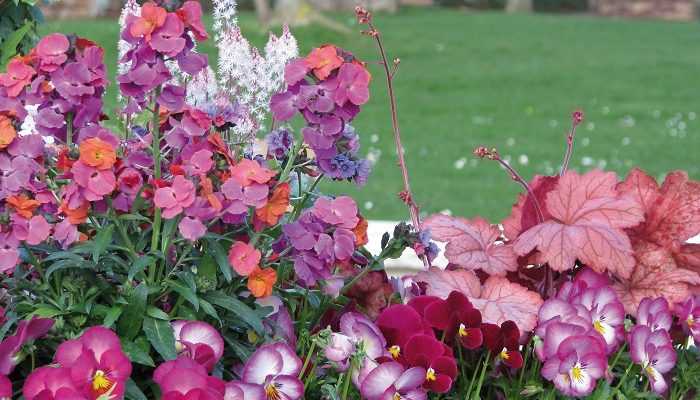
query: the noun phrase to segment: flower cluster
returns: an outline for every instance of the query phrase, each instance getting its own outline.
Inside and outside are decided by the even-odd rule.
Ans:
[[[288,64],[285,70],[285,80],[289,87],[286,91],[272,97],[270,107],[275,119],[279,121],[287,121],[300,112],[307,124],[302,131],[305,141],[313,151],[320,171],[331,178],[338,180],[352,180],[362,185],[366,181],[370,168],[368,160],[356,158],[359,147],[358,137],[350,123],[359,111],[359,107],[368,101],[369,95],[368,87],[371,77],[364,65],[348,52],[330,45],[326,45],[315,49],[305,58],[296,59]]]

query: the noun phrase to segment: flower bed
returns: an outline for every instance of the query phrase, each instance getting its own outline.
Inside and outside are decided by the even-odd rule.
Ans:
[[[523,188],[508,218],[500,223],[437,214],[421,220],[403,154],[393,82],[400,60],[390,62],[371,14],[360,7],[355,12],[365,35],[376,42],[380,59],[378,76],[387,81],[390,116],[404,188],[398,196],[408,207],[411,224],[401,223],[383,237],[376,255],[367,251],[367,224],[352,197],[323,195],[315,190],[322,178],[362,185],[369,176],[371,163],[358,157],[360,141],[351,124],[369,98],[370,64],[328,43],[299,58],[294,37],[286,28],[280,37],[271,36],[263,54],[249,45],[237,27],[234,1],[214,1],[214,37],[220,54],[216,73],[195,46],[209,37],[202,23],[201,5],[191,0],[171,9],[152,3],[127,2],[122,18],[118,83],[123,107],[112,117],[103,114],[102,99],[107,82],[102,48],[87,39],[54,33],[42,39],[29,54],[12,59],[0,78],[0,262],[3,307],[0,349],[0,399],[210,399],[214,400],[547,398],[586,397],[597,399],[654,397],[695,398],[700,387],[700,366],[695,341],[700,340],[700,246],[686,241],[700,232],[700,185],[682,172],[671,172],[661,185],[637,168],[623,180],[600,170],[583,173],[567,170],[582,112],[575,111],[560,174],[524,180],[493,148],[477,147],[474,155],[497,162]],[[384,270],[384,260],[398,257],[409,247],[426,267],[415,275],[389,279]],[[439,251],[433,239],[446,243],[447,269],[430,266]],[[290,126],[294,118],[303,124],[298,133]],[[264,134],[264,147],[254,140]]]

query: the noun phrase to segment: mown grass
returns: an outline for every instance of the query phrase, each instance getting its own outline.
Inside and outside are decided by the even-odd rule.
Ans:
[[[660,177],[671,169],[687,169],[694,178],[700,177],[700,97],[697,78],[700,67],[700,31],[697,24],[603,19],[586,16],[512,15],[429,9],[405,9],[396,15],[378,15],[375,22],[383,31],[390,57],[400,57],[401,63],[396,82],[402,131],[415,197],[426,213],[447,209],[464,216],[482,215],[496,220],[506,215],[518,189],[496,165],[474,159],[470,152],[477,145],[496,146],[527,178],[535,173],[553,173],[561,162],[571,110],[581,107],[587,116],[579,131],[572,166],[584,170],[600,164],[621,174],[638,165]],[[380,155],[369,184],[360,190],[348,184],[326,185],[327,190],[355,195],[365,214],[372,218],[404,218],[407,212],[395,195],[401,190],[400,174],[395,161],[386,93],[379,68],[375,64],[371,100],[354,124],[362,134],[364,150]],[[304,51],[327,41],[349,49],[364,60],[377,60],[372,40],[357,33],[351,13],[332,16],[352,30],[352,34],[333,32],[317,26],[293,29]],[[60,31],[89,37],[105,47],[111,75],[115,71],[117,24],[113,20],[49,22],[42,27],[43,32]],[[252,14],[242,14],[241,27],[251,42],[261,46],[268,36],[258,26]],[[115,85],[108,92],[108,106],[115,106]],[[216,60],[211,42],[201,47]]]

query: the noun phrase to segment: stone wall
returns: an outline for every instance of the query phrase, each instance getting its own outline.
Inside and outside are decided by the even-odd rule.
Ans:
[[[698,0],[591,0],[591,9],[601,15],[643,18],[655,18],[669,20],[687,21],[697,18]]]

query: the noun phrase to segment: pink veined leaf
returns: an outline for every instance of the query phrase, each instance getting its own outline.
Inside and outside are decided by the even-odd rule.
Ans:
[[[625,279],[631,275],[634,264],[630,240],[622,228],[633,227],[643,220],[643,209],[632,197],[618,195],[615,189],[617,180],[614,174],[595,170],[583,175],[570,171],[560,178],[556,188],[546,195],[546,208],[551,215],[551,219],[529,229],[520,235],[514,244],[514,250],[520,255],[524,255],[536,249],[540,252],[540,259],[547,262],[555,271],[565,271],[573,267],[577,259],[599,272],[610,271]]]
[[[654,243],[640,241],[634,245],[635,255],[637,263],[629,279],[622,279],[614,284],[614,288],[625,307],[627,313],[634,315],[641,300],[646,297],[656,298],[663,297],[671,304],[687,299],[693,290],[693,286],[700,285],[700,274],[690,270],[678,267],[672,253],[665,248]]]
[[[490,276],[482,286],[477,276],[471,271],[461,270],[442,270],[434,266],[430,270],[418,274],[413,278],[417,282],[423,282],[427,284],[426,294],[443,298],[447,298],[452,291],[459,291],[466,295],[475,307],[481,311],[484,322],[499,324],[508,320],[514,321],[522,332],[528,332],[533,330],[537,322],[537,313],[543,301],[538,293],[531,291],[520,285],[509,281],[504,277]]]
[[[502,223],[506,238],[513,240],[522,232],[538,224],[538,218],[533,199],[528,193],[521,193],[518,197],[518,201],[513,205],[511,214]],[[529,185],[540,206],[544,220],[550,219],[550,215],[546,206],[546,195],[555,188],[559,178],[558,176],[542,176],[538,175],[533,178]]]
[[[449,262],[470,270],[480,269],[490,275],[504,276],[508,271],[517,270],[517,256],[511,246],[498,241],[501,234],[497,227],[480,218],[472,220],[456,217],[452,217],[442,214],[435,214],[426,219],[422,227],[429,229],[433,238],[438,241],[447,242],[445,255]]]

